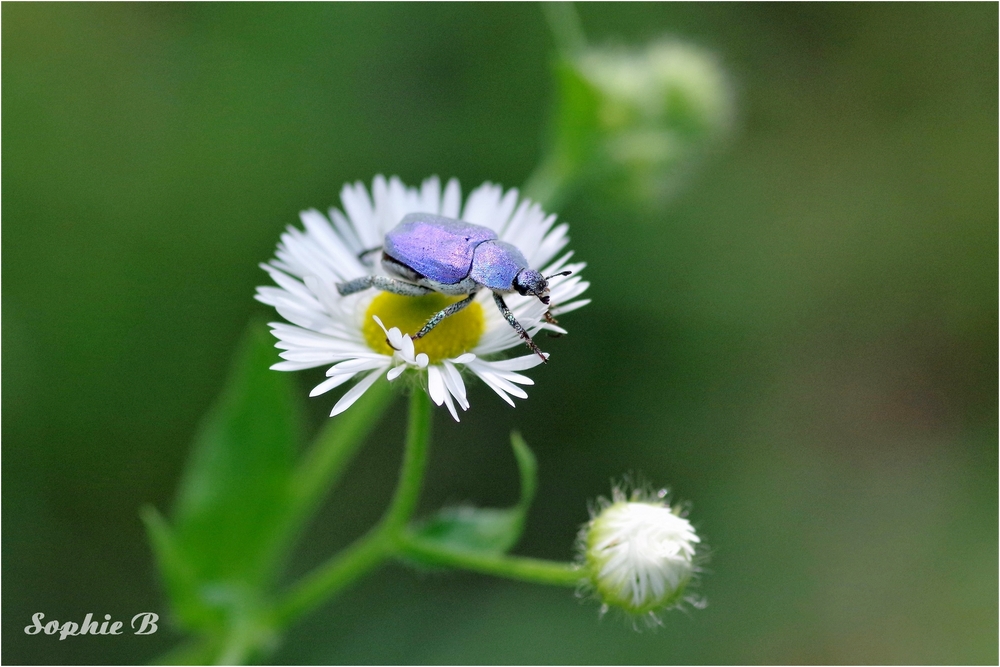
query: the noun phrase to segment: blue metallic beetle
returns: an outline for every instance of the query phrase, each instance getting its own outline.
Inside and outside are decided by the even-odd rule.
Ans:
[[[448,295],[469,295],[432,316],[412,338],[418,339],[424,336],[445,318],[458,312],[470,304],[481,288],[490,289],[501,314],[532,350],[545,360],[545,356],[515,317],[502,298],[502,294],[516,292],[522,295],[534,295],[548,306],[548,278],[530,268],[523,254],[515,246],[500,240],[494,231],[482,226],[431,214],[411,213],[386,234],[382,251],[382,266],[392,277],[373,275],[337,284],[338,293],[348,295],[373,287],[384,291],[407,296],[421,296],[435,291]],[[547,310],[544,316],[549,323],[556,323]],[[569,275],[569,270],[554,275]],[[376,248],[361,254],[376,252]]]

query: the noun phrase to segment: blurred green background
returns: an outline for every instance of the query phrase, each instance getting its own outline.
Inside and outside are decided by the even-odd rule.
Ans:
[[[540,491],[518,554],[567,559],[589,499],[609,492],[609,479],[634,470],[693,504],[692,518],[712,548],[703,611],[669,614],[663,630],[642,633],[569,592],[464,574],[418,573],[386,566],[292,630],[274,659],[284,663],[995,663],[998,659],[997,262],[998,230],[997,4],[697,4],[582,4],[578,10],[592,42],[642,43],[667,32],[718,52],[738,91],[737,127],[665,209],[636,207],[611,188],[590,188],[563,210],[578,257],[589,261],[592,305],[565,318],[572,335],[549,343],[554,362],[536,372],[531,396],[513,411],[479,383],[471,389],[472,408],[458,425],[439,409],[424,509],[455,501],[507,505],[517,496],[517,473],[506,437],[519,427],[540,461]],[[59,638],[23,634],[33,612],[62,620],[168,611],[136,509],[148,501],[167,511],[199,419],[220,390],[236,343],[251,316],[274,317],[251,297],[281,231],[304,208],[335,205],[343,182],[396,173],[411,185],[432,174],[460,177],[465,193],[486,179],[519,186],[539,161],[552,97],[552,43],[539,6],[530,4],[4,4],[2,10],[3,658],[6,663],[123,663],[148,661],[178,641],[167,625],[153,636]],[[398,466],[405,410],[397,402],[307,536],[291,570],[300,574],[372,525],[387,502]],[[334,397],[305,398],[321,371],[295,374],[316,428]]]

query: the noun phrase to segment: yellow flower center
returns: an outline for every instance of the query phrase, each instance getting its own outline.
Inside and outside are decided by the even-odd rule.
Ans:
[[[363,327],[363,334],[369,347],[380,353],[391,355],[394,351],[387,343],[385,334],[371,316],[377,315],[388,329],[396,327],[413,337],[435,313],[466,297],[451,297],[436,293],[418,297],[412,297],[383,292],[373,299],[366,312]],[[422,338],[414,341],[416,354],[426,353],[431,364],[458,356],[474,348],[485,330],[485,321],[481,304],[474,302],[457,313],[443,319],[434,329]]]

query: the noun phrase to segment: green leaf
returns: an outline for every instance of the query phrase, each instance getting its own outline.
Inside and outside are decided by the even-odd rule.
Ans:
[[[511,442],[520,472],[521,484],[520,500],[515,506],[504,509],[463,506],[444,508],[416,527],[415,538],[452,550],[503,553],[514,546],[522,534],[526,516],[536,490],[537,463],[534,456],[520,435],[514,431],[511,435]]]
[[[176,502],[172,529],[151,507],[142,514],[176,613],[183,624],[193,627],[219,621],[221,610],[252,605],[271,581],[287,546],[284,539],[291,501],[293,467],[300,440],[300,418],[289,376],[268,368],[277,360],[272,338],[260,323],[248,328],[222,394],[198,430]]]
[[[520,475],[521,489],[520,500],[518,506],[525,516],[534,497],[537,487],[537,462],[534,455],[518,431],[512,431],[511,436],[511,442],[518,465]]]
[[[189,560],[178,544],[173,531],[164,518],[154,507],[147,505],[140,510],[140,514],[146,528],[148,537],[167,592],[172,602],[174,610],[178,617],[189,620],[194,624],[201,625],[207,621],[200,602],[197,598],[197,581]]]

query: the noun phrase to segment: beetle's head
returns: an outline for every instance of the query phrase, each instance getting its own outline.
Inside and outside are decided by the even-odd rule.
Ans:
[[[520,294],[526,296],[532,295],[537,297],[544,303],[548,304],[548,282],[544,276],[539,272],[532,269],[523,269],[515,276],[512,287]]]
[[[564,271],[545,278],[540,272],[530,269],[522,269],[515,277],[513,283],[513,287],[519,294],[527,296],[532,295],[538,297],[540,301],[547,305],[549,304],[549,297],[547,293],[549,289],[548,280],[556,276],[569,275],[571,271]]]

